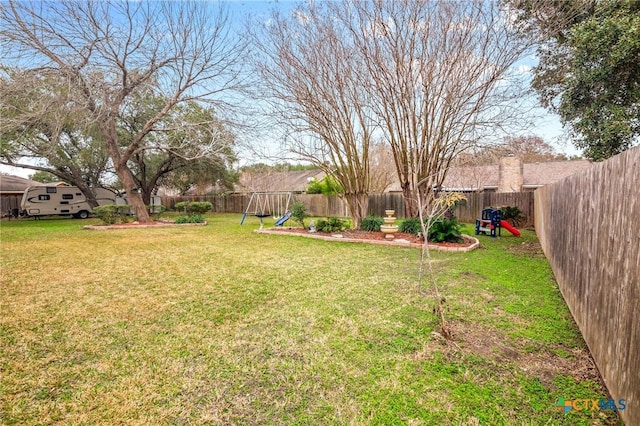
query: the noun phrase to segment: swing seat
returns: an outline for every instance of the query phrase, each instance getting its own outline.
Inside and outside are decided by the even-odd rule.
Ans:
[[[261,212],[263,213],[256,213],[255,216],[261,218],[267,217],[271,216],[271,213],[267,213]]]

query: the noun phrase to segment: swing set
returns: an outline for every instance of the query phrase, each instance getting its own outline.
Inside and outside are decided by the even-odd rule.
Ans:
[[[249,214],[260,218],[260,230],[263,226],[263,218],[273,216],[276,226],[281,226],[290,218],[291,214],[289,207],[292,196],[292,192],[254,192],[251,196],[248,204],[243,216],[240,224],[242,225]]]

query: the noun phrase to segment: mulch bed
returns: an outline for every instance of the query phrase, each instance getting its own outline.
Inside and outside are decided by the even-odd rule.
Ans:
[[[313,237],[328,240],[343,240],[353,242],[358,242],[379,244],[402,245],[406,245],[414,247],[420,247],[424,244],[424,239],[413,234],[407,233],[395,233],[394,239],[389,239],[385,238],[385,233],[373,231],[356,230],[352,229],[334,233],[327,233],[319,232],[311,233],[306,229],[298,227],[275,227],[258,231],[257,232],[276,234],[278,233],[295,234],[308,237]],[[430,243],[429,247],[437,249],[456,251],[465,251],[474,249],[474,244],[477,244],[477,240],[465,236],[465,241],[461,243]]]

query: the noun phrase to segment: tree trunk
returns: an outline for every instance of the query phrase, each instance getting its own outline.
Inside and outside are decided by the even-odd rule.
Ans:
[[[141,194],[140,189],[136,187],[135,180],[131,171],[126,165],[121,165],[115,169],[118,176],[125,189],[129,203],[133,208],[137,217],[137,222],[144,223],[151,221],[150,216]]]
[[[353,223],[353,229],[359,229],[360,225],[362,219],[367,216],[368,212],[368,194],[362,193],[353,193],[351,194],[345,194],[344,196],[350,212],[351,219]]]
[[[135,193],[127,192],[129,204],[134,208],[137,217],[137,221],[141,223],[146,223],[151,221],[151,219],[147,207],[142,198],[142,193]]]
[[[422,204],[423,213],[430,210],[435,201],[436,195],[430,185],[420,184],[417,188],[413,188],[408,185],[402,187],[405,206],[405,214],[407,218],[418,218],[420,215],[420,207]]]
[[[145,205],[145,206],[149,206],[151,203],[152,191],[153,187],[150,185],[146,186],[142,185],[140,189],[141,189],[141,194],[142,200]]]
[[[76,182],[78,181],[72,183],[75,183],[83,194],[85,195],[86,201],[92,209],[96,207],[98,207],[98,202],[97,202],[95,194],[92,188],[88,185],[82,182]]]
[[[413,191],[409,184],[402,186],[403,197],[405,206],[405,216],[408,218],[417,218],[419,215],[419,209],[416,191]]]
[[[114,164],[114,169],[122,184],[127,195],[128,201],[133,208],[135,212],[138,222],[143,223],[151,222],[150,215],[144,202],[141,195],[141,188],[138,186],[134,175],[127,165],[127,161],[132,154],[124,155],[120,152],[116,127],[114,119],[108,119],[100,125],[101,131]]]

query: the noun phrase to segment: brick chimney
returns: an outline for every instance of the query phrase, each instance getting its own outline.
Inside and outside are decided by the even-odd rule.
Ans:
[[[523,182],[523,166],[521,160],[517,157],[510,155],[510,156],[501,158],[499,165],[499,171],[498,192],[519,192],[522,190]]]

